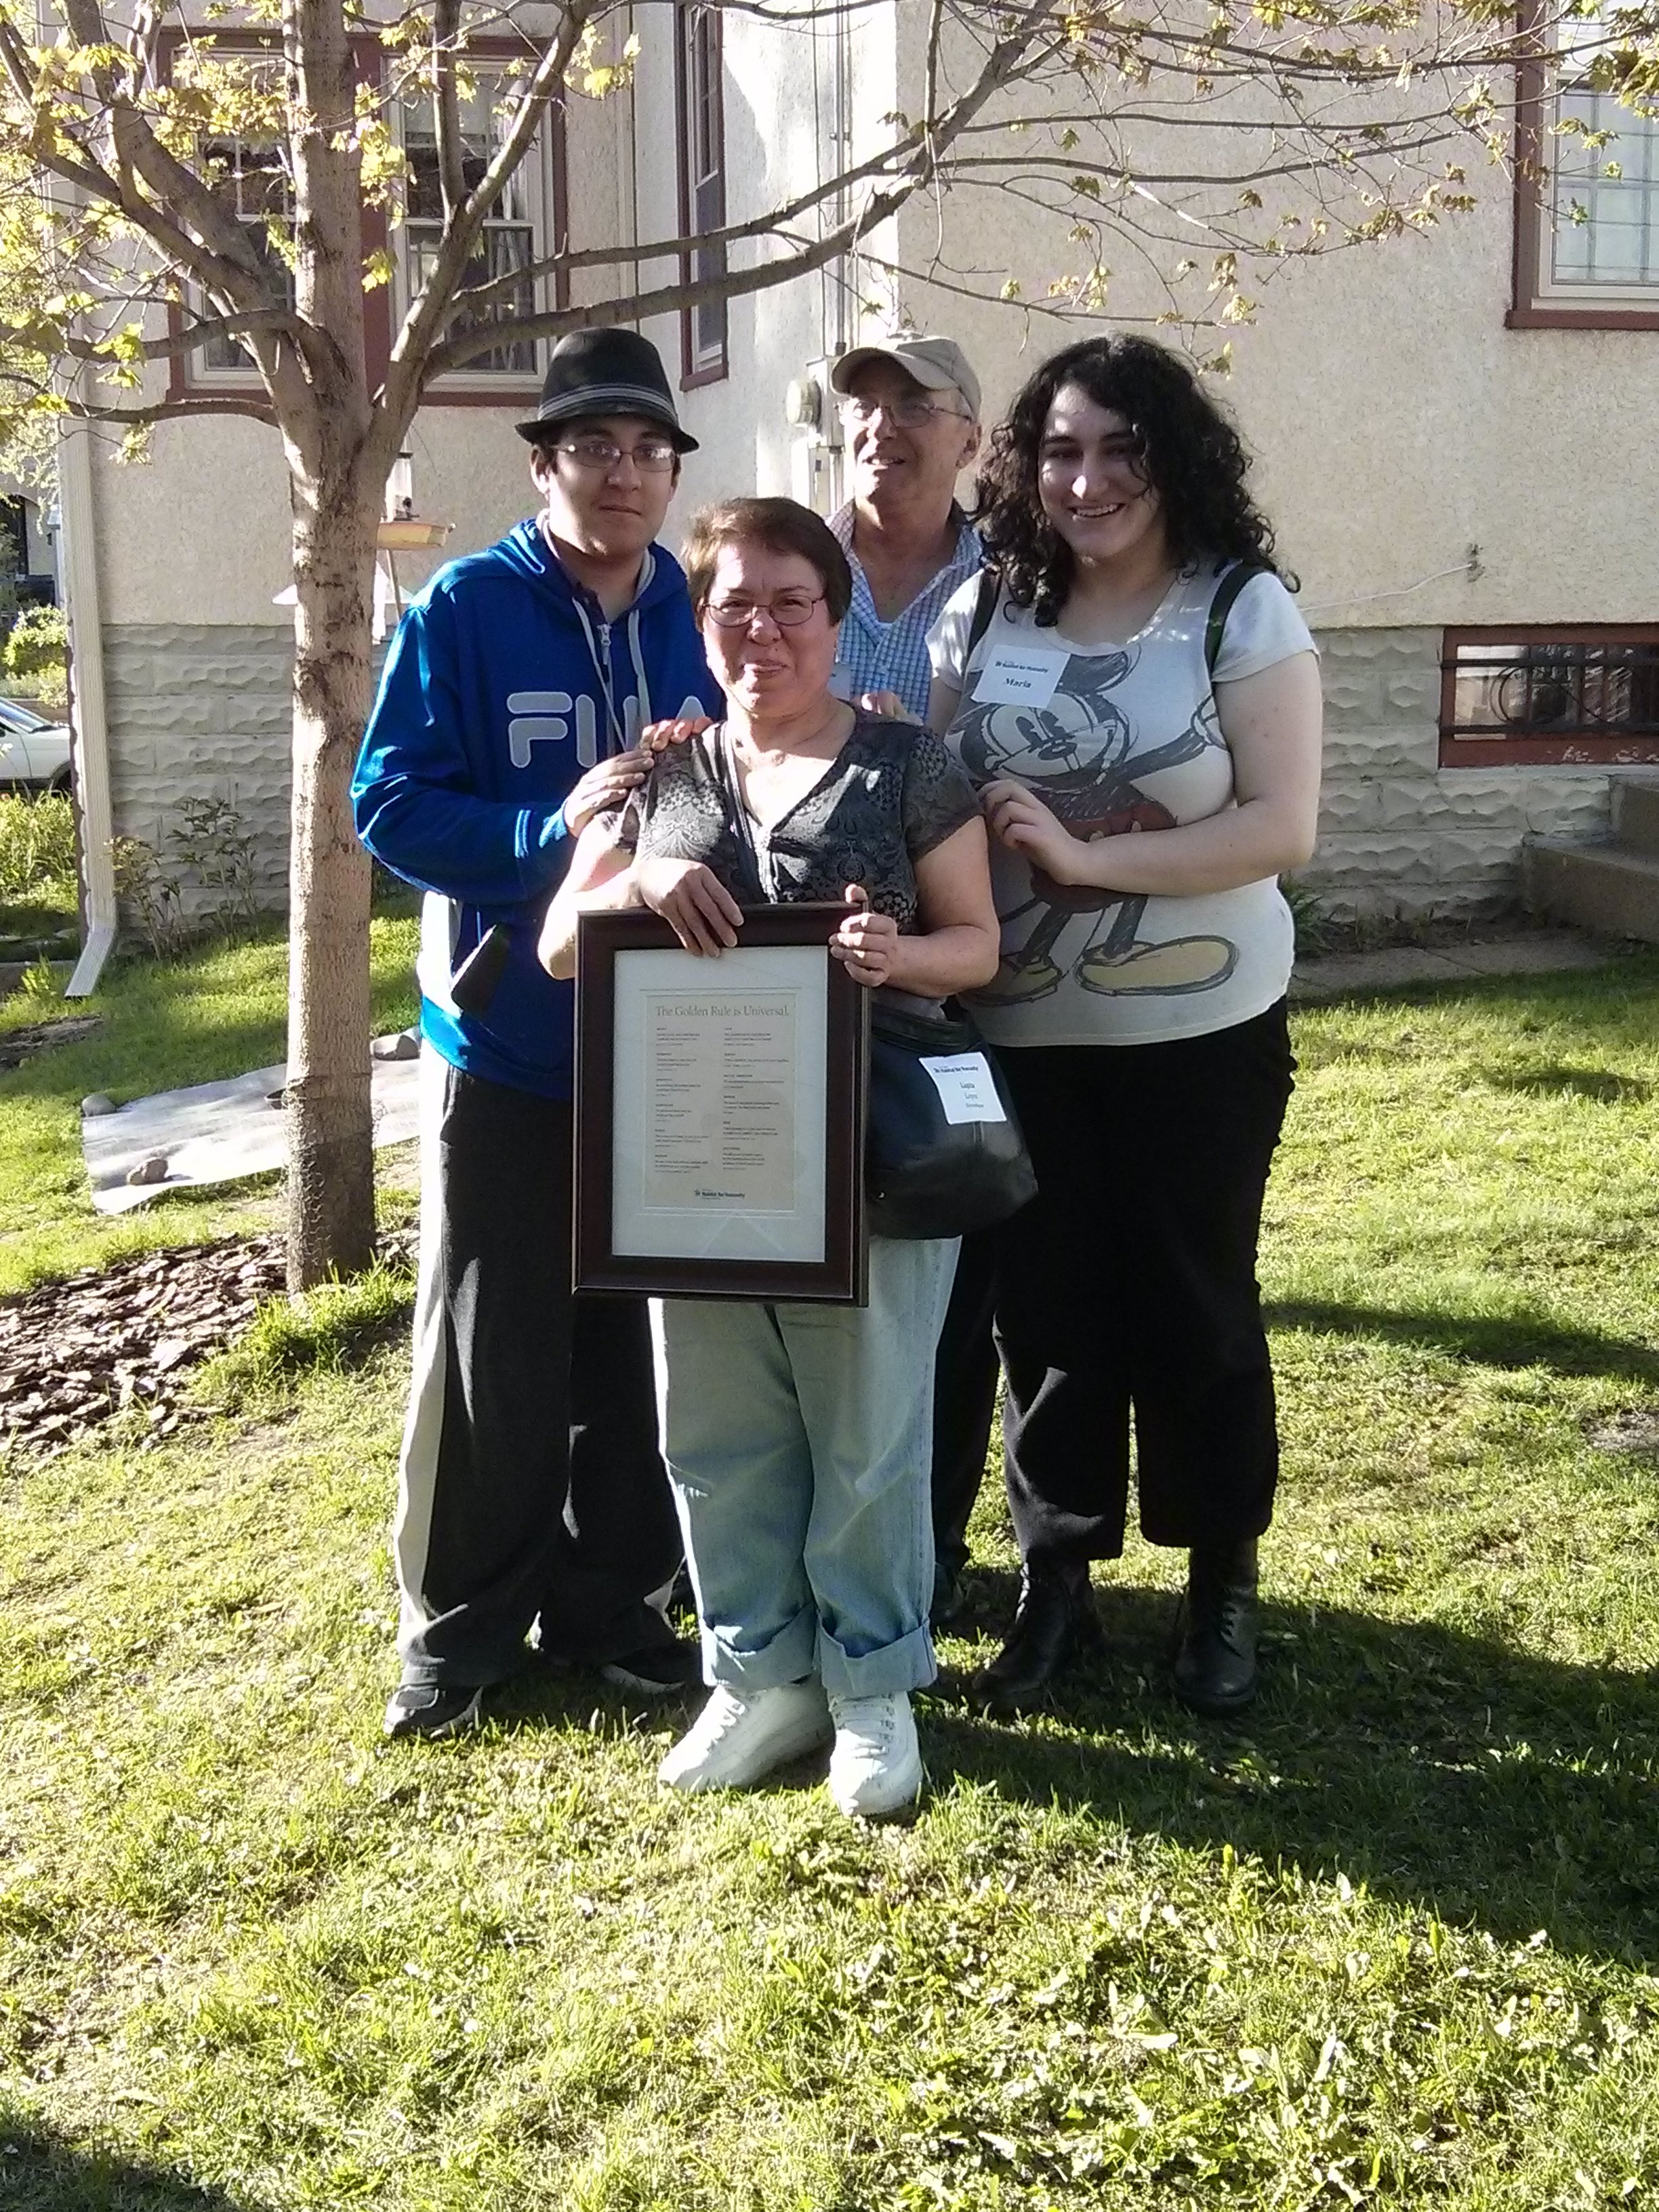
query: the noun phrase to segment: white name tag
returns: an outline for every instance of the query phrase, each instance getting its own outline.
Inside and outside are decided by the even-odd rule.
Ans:
[[[1006,1121],[1007,1117],[998,1097],[989,1065],[982,1052],[951,1057],[922,1057],[921,1062],[939,1090],[947,1122],[954,1125],[979,1121]]]
[[[983,703],[1019,703],[1039,708],[1051,701],[1069,656],[1043,647],[1003,641],[995,646],[978,672],[973,698]]]

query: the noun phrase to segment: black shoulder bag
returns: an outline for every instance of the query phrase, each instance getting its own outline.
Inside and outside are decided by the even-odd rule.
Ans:
[[[919,1002],[891,1003],[878,991],[872,993],[866,1167],[866,1217],[871,1234],[907,1240],[952,1238],[1007,1218],[1036,1195],[1036,1176],[1001,1074],[972,1020]],[[764,900],[766,890],[752,829],[722,732],[714,734],[717,770],[743,859],[747,890]]]

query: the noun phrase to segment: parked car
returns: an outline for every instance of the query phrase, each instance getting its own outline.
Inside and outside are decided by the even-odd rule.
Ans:
[[[70,785],[70,730],[66,725],[53,723],[18,701],[0,698],[0,787],[27,787],[39,790],[67,791]]]

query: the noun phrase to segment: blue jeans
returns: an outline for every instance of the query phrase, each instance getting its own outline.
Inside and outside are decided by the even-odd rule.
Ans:
[[[670,1300],[651,1302],[662,1441],[685,1539],[708,1681],[750,1692],[819,1674],[830,1693],[859,1697],[903,1692],[933,1680],[936,1669],[927,1626],[934,1564],[929,1486],[933,1358],[954,1273],[957,1242],[871,1240],[868,1305],[863,1309],[812,1304]]]

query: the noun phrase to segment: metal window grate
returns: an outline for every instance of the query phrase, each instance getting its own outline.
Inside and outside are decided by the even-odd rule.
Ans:
[[[1659,627],[1618,631],[1447,632],[1443,662],[1441,732],[1443,763],[1497,759],[1613,763],[1659,760]]]

